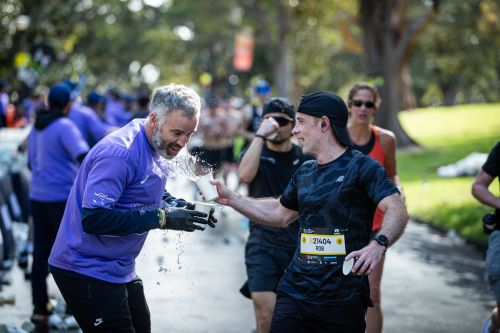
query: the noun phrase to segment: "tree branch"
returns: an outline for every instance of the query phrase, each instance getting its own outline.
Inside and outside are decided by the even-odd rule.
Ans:
[[[426,13],[410,23],[398,42],[396,48],[396,52],[399,66],[403,66],[407,61],[420,36],[425,30],[429,24],[433,21],[438,12],[439,0],[433,0],[433,4],[431,8],[428,9]]]

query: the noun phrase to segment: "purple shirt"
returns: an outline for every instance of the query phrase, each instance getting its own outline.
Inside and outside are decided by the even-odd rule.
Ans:
[[[37,201],[46,202],[57,202],[66,201],[70,192],[71,188],[79,167],[78,156],[87,152],[89,148],[77,127],[69,119],[62,117],[54,121],[42,130],[32,129],[28,138],[28,160],[32,173],[32,177],[30,189],[30,198]]]
[[[109,125],[101,121],[101,120],[97,115],[94,110],[86,106],[74,104],[69,113],[68,118],[74,122],[82,134],[84,138],[90,146],[93,146],[104,137],[107,133],[110,127]]]
[[[168,172],[164,159],[159,156],[149,142],[143,126],[144,119],[137,119],[107,136],[96,145],[87,156],[79,171],[67,203],[65,211],[49,260],[50,265],[113,283],[128,283],[135,277],[135,259],[139,253],[147,236],[147,233],[124,236],[109,236],[89,234],[83,231],[81,219],[81,208],[97,208],[116,209],[122,211],[133,211],[159,208],[164,191]]]

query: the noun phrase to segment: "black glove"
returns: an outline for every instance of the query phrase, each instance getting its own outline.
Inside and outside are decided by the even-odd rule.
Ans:
[[[215,226],[215,223],[217,223],[217,220],[214,215],[215,211],[215,209],[216,208],[212,207],[209,214],[208,221],[204,222],[207,224],[212,228],[216,227]],[[195,208],[195,204],[193,203],[187,202],[185,206],[183,207],[189,210],[194,210]]]
[[[192,232],[196,230],[204,230],[204,228],[195,223],[204,224],[209,224],[206,218],[207,214],[200,212],[183,208],[170,207],[170,208],[165,209],[165,221],[160,225],[160,229],[164,229],[179,230],[183,231]]]

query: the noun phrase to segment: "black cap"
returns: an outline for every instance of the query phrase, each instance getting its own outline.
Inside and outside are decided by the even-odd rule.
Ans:
[[[352,144],[347,128],[348,114],[348,110],[344,101],[336,93],[326,91],[324,92],[317,92],[306,95],[301,99],[297,112],[303,113],[309,115],[320,118],[320,117],[324,116],[328,117],[337,138],[340,142],[346,146],[351,146]]]
[[[289,99],[282,97],[273,97],[266,102],[263,107],[263,111],[262,116],[269,113],[283,113],[288,116],[293,120],[295,120],[295,110],[293,105]]]
[[[67,105],[72,99],[71,92],[67,85],[63,84],[62,82],[51,87],[48,97],[48,103],[50,108],[64,109]]]

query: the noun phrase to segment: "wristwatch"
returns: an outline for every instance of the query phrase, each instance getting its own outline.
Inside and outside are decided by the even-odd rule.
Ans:
[[[381,234],[379,235],[377,235],[374,239],[377,243],[381,245],[386,247],[386,249],[387,249],[389,245],[389,241],[387,237],[385,235]]]

